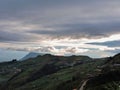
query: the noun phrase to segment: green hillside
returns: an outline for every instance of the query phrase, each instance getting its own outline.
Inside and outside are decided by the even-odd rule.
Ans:
[[[105,64],[105,65],[102,66],[102,71],[100,75],[99,73],[99,75],[89,79],[85,87],[85,90],[120,90],[120,54],[115,55],[114,57],[110,57]]]
[[[90,78],[100,74],[102,69],[99,67],[102,67],[107,60],[107,58],[105,59],[93,59],[87,56],[67,56],[69,57],[61,56],[55,56],[48,54],[45,55],[36,57],[36,58],[26,60],[22,61],[18,61],[12,60],[14,61],[8,62],[0,63],[0,90],[68,90],[79,89],[81,86],[84,80],[85,80],[88,78]]]

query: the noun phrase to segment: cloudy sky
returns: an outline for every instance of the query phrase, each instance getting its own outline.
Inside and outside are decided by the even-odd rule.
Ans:
[[[93,57],[101,57],[113,55],[119,52],[120,48],[120,0],[0,0],[0,49],[1,49],[0,53],[2,53],[7,50],[11,52],[15,51],[15,53],[22,52],[32,52],[30,51],[45,53],[49,53],[57,55],[89,55]]]

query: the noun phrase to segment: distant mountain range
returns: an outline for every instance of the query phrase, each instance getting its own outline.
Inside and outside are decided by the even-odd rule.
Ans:
[[[32,58],[34,58],[40,55],[45,55],[42,53],[31,52],[26,55],[21,59],[19,60],[26,60]]]

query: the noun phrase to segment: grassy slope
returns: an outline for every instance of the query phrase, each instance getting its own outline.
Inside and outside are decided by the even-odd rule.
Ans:
[[[88,74],[92,74],[92,75],[97,73],[96,70],[97,66],[102,66],[104,61],[95,61],[93,62],[91,58],[84,56],[78,56],[64,57],[60,56],[60,57],[48,55],[43,55],[45,56],[40,56],[36,58],[27,60],[26,61],[18,62],[6,63],[2,63],[0,69],[7,68],[5,69],[9,71],[8,74],[2,75],[0,76],[1,78],[1,89],[2,87],[5,88],[1,90],[8,90],[72,90],[73,88],[77,88],[80,86],[81,82],[84,78],[88,77]],[[50,75],[46,75],[39,77],[38,77],[30,81],[27,81],[27,80],[32,78],[37,75],[34,74],[38,74],[39,75],[41,69],[47,64],[54,65],[55,67],[55,68],[60,66],[62,64],[68,63],[70,64],[76,61],[82,61],[82,64],[76,65],[72,67],[67,66],[67,67],[60,69],[57,72],[49,74]],[[21,69],[21,72],[14,74],[15,71],[13,70],[14,68]],[[2,77],[4,76],[5,78]],[[4,81],[5,83],[2,82]],[[9,78],[9,82],[8,80]],[[14,71],[11,71],[12,70]],[[3,79],[5,80],[2,80]]]

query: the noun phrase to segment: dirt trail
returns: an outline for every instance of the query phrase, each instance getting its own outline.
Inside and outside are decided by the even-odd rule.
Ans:
[[[85,86],[88,80],[85,80],[81,86],[79,90],[84,90],[84,86]]]

